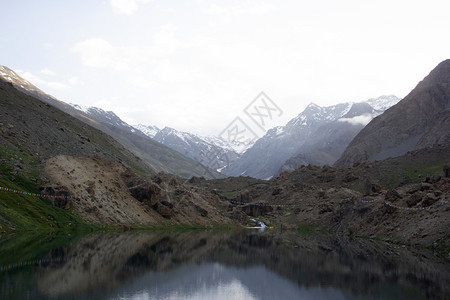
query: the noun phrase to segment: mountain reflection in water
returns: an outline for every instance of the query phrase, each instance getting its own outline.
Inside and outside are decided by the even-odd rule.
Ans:
[[[190,265],[162,274],[152,272],[140,278],[131,284],[125,286],[118,291],[120,298],[140,299],[262,299],[345,299],[340,292],[330,288],[304,288],[282,277],[262,266],[243,268],[232,267],[214,263]],[[127,291],[138,291],[133,294]]]
[[[444,299],[449,297],[449,263],[435,258],[432,252],[415,250],[364,240],[341,241],[327,235],[299,235],[292,232],[280,233],[275,231],[261,232],[244,230],[239,232],[198,231],[177,233],[153,232],[137,232],[94,234],[83,237],[69,246],[66,239],[59,245],[40,254],[47,263],[19,264],[24,266],[0,271],[0,299],[20,299],[24,298],[41,299],[259,299],[423,299],[431,298]],[[0,265],[7,265],[16,262],[21,249],[17,239],[25,244],[27,240],[16,237],[0,243]],[[7,245],[17,245],[17,251]]]

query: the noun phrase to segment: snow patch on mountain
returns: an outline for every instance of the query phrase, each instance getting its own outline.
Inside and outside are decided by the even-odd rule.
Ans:
[[[401,99],[393,95],[384,95],[376,98],[372,98],[366,101],[366,102],[372,106],[375,110],[383,112],[394,105],[398,103]]]
[[[137,125],[133,125],[134,128],[140,131],[146,135],[151,138],[154,138],[155,136],[160,130],[157,126],[147,125],[139,124]]]
[[[89,112],[90,107],[85,106],[77,104],[69,103],[69,105],[70,105],[74,108],[78,110],[88,114]]]

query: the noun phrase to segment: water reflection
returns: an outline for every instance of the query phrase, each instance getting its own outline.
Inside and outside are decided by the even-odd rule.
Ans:
[[[287,279],[280,276],[261,265],[253,267],[243,268],[232,267],[216,263],[207,263],[198,265],[188,265],[163,274],[151,272],[119,290],[117,298],[112,295],[111,299],[118,299],[122,298],[135,299],[254,299],[345,299],[342,293],[332,288],[304,288]]]
[[[288,232],[283,234],[273,231],[208,232],[197,231],[178,233],[135,232],[96,234],[85,236],[69,246],[67,239],[63,239],[61,245],[38,254],[45,259],[13,268],[0,270],[0,299],[30,298],[37,299],[272,299],[423,299],[430,298],[443,299],[449,296],[449,264],[438,260],[430,252],[412,251],[402,247],[385,245],[365,240],[342,241],[326,236],[301,236]],[[0,266],[17,261],[17,251],[7,245],[22,245],[13,239],[0,244]]]

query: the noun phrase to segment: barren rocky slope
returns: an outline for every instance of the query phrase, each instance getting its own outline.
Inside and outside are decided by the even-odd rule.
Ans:
[[[162,171],[186,177],[193,175],[200,176],[206,176],[213,173],[215,177],[220,177],[220,174],[211,169],[207,171],[205,167],[199,163],[153,140],[131,126],[124,122],[112,112],[106,112],[101,109],[95,108],[89,109],[85,111],[77,109],[68,104],[53,97],[42,91],[10,69],[0,65],[0,81],[12,84],[21,95],[25,94],[30,96],[54,107],[82,121],[90,127],[96,128],[110,136],[120,143],[122,148],[125,148],[135,156],[139,157],[140,163],[144,169],[149,169],[155,172]],[[10,112],[14,114],[14,109]]]
[[[401,155],[409,151],[441,144],[448,145],[450,141],[449,113],[450,107],[450,60],[446,60],[441,63],[410,92],[404,99],[373,120],[356,136],[336,163],[336,165],[351,165],[356,162],[378,160]]]
[[[121,225],[128,226],[181,224],[191,226],[202,226],[232,224],[236,222],[227,217],[226,204],[222,204],[216,195],[207,191],[187,191],[180,178],[167,175],[152,180],[145,177],[155,174],[150,167],[111,137],[52,106],[17,90],[12,84],[0,80],[0,167],[0,178],[1,186],[17,190],[36,193],[40,184],[43,193],[52,196],[60,196],[51,201],[53,205],[74,212],[85,221],[101,225]],[[39,201],[49,201],[48,199],[35,201],[16,194],[4,198],[2,193],[3,205],[0,211],[0,226],[12,229],[24,222],[32,222],[30,215],[43,214],[52,227],[56,225],[51,221],[55,218],[39,208]],[[21,212],[10,213],[16,203],[21,205]],[[72,223],[68,224],[56,224],[57,227],[77,225]],[[144,185],[139,189],[130,189],[135,185]],[[74,196],[67,201],[64,196]],[[140,191],[145,194],[132,196]]]
[[[97,156],[121,163],[131,168],[137,169],[146,174],[150,174],[154,172],[143,164],[142,161],[109,136],[50,105],[19,91],[10,83],[0,80],[0,144],[3,149],[14,152],[25,153],[39,162],[59,154],[79,156]],[[28,167],[18,161],[4,161],[17,168],[18,163],[22,169]]]
[[[160,174],[150,178],[140,176],[121,165],[104,159],[84,157],[56,156],[46,161],[45,168],[45,173],[50,181],[44,184],[42,192],[55,196],[71,196],[67,199],[54,200],[54,204],[66,209],[71,208],[82,218],[87,222],[103,225],[143,226],[152,225],[165,226],[179,224],[190,226],[205,226],[216,225],[220,226],[237,223],[227,216],[228,203],[210,191],[196,188],[191,189],[187,188],[183,181],[175,176]]]
[[[450,246],[450,169],[443,166],[450,165],[450,147],[438,147],[430,149],[418,150],[397,158],[371,163],[362,163],[354,167],[304,166],[290,173],[284,172],[278,177],[267,181],[252,179],[247,177],[231,178],[212,181],[199,181],[198,185],[214,188],[235,205],[253,217],[259,217],[269,224],[294,229],[304,226],[313,226],[342,235],[343,234],[387,240],[397,243],[436,247],[445,252]]]

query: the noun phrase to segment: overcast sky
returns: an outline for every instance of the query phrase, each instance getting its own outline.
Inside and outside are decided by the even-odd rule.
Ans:
[[[164,0],[52,0],[1,0],[2,24],[0,31],[0,64],[11,68],[46,92],[66,102],[112,110],[131,125],[139,123],[170,127],[201,134],[218,134],[237,116],[243,116],[243,109],[263,90],[284,112],[273,124],[282,125],[299,113],[311,102],[321,105],[329,105],[347,101],[360,101],[386,94],[403,97],[441,61],[450,57],[450,1],[369,1],[229,0],[218,1],[194,0],[188,1]]]

